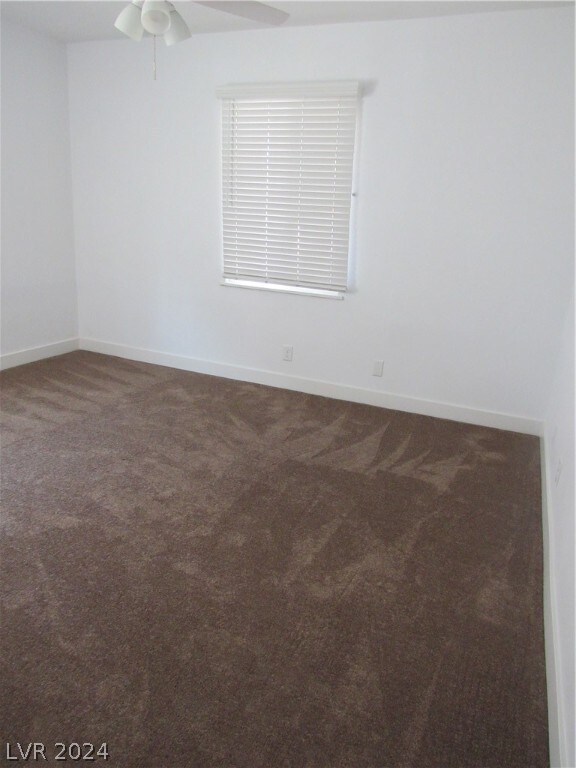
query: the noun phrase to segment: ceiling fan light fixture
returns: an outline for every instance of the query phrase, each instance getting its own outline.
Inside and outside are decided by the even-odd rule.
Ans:
[[[170,5],[164,0],[146,0],[142,6],[141,19],[141,23],[145,30],[153,35],[164,35],[170,28],[171,22]]]
[[[170,14],[171,23],[169,29],[164,35],[164,39],[167,46],[173,45],[186,39],[191,37],[190,31],[182,16],[172,7]]]
[[[141,19],[141,14],[142,2],[131,2],[128,6],[121,11],[116,20],[114,26],[120,31],[134,41],[138,42],[142,39],[144,31]]]

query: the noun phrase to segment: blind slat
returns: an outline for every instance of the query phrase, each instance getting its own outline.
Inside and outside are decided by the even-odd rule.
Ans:
[[[297,225],[292,225],[281,228],[277,226],[268,227],[264,226],[249,226],[243,222],[239,224],[225,224],[224,229],[228,238],[251,239],[260,241],[283,242],[307,242],[320,245],[326,243],[342,243],[345,247],[348,242],[348,238],[342,228],[338,230],[323,226],[322,231],[302,228]]]
[[[296,272],[303,271],[327,274],[344,274],[347,268],[345,261],[332,264],[326,261],[320,262],[314,262],[303,260],[299,262],[285,259],[272,259],[267,261],[263,258],[249,254],[242,259],[228,258],[227,261],[232,268],[239,269],[250,265],[256,268],[265,268],[269,270],[273,270],[277,269],[286,272]]]

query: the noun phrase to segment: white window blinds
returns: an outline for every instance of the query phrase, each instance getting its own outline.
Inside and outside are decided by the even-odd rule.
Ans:
[[[342,292],[347,286],[351,196],[359,83],[331,83],[222,87],[217,92],[222,101],[223,131],[223,223],[224,279],[236,283],[263,283]]]

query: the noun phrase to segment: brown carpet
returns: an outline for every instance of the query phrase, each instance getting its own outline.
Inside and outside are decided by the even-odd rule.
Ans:
[[[539,768],[548,765],[542,606],[542,551],[538,438],[147,365],[83,351],[3,372],[3,484],[0,742],[6,762],[5,743],[44,742],[49,765],[71,764],[54,761],[54,742],[107,742],[110,758],[91,763],[125,768]]]

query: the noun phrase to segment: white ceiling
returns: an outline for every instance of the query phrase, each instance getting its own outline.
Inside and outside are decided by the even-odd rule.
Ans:
[[[298,26],[425,17],[482,12],[505,11],[574,5],[574,0],[555,1],[551,0],[369,0],[308,0],[270,0],[268,4],[287,12],[290,16],[283,26]],[[126,39],[113,25],[117,14],[127,5],[127,0],[1,0],[2,18],[10,19],[63,42],[76,42],[92,40]],[[187,0],[181,1],[175,0],[174,4],[189,25],[192,33],[223,32],[265,28],[263,24],[251,21]]]

